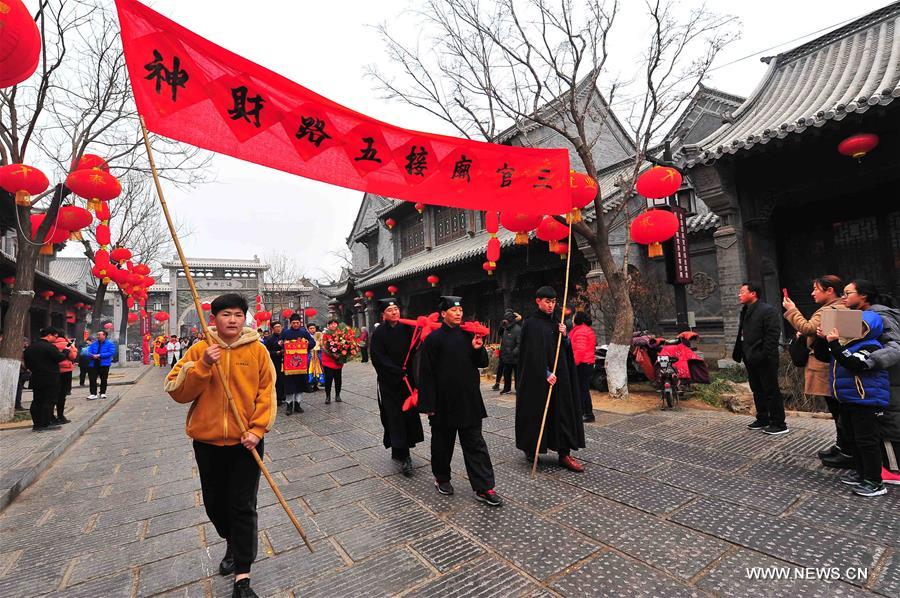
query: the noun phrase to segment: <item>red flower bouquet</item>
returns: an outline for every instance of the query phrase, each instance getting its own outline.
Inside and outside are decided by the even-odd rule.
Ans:
[[[343,364],[355,357],[359,352],[358,342],[352,330],[348,328],[346,329],[339,329],[333,332],[329,330],[323,335],[323,350],[332,358],[340,364]]]

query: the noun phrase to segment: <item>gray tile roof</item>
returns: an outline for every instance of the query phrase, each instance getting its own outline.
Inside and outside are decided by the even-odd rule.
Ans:
[[[93,278],[91,271],[91,265],[89,261],[86,257],[55,257],[49,264],[49,275],[56,280],[66,285],[77,285],[80,281]]]
[[[708,213],[695,215],[686,219],[686,226],[688,234],[696,233],[711,229],[717,228],[720,222],[720,218],[713,212],[706,212]]]
[[[760,85],[733,115],[733,120],[696,144],[684,147],[690,165],[711,162],[726,154],[734,154],[771,140],[798,134],[811,127],[820,127],[833,120],[839,121],[849,114],[864,112],[876,106],[887,105],[900,96],[900,2],[895,2],[799,47],[770,59],[767,73]]]
[[[233,259],[211,258],[189,258],[187,260],[189,267],[212,267],[241,268],[261,270],[269,270],[269,265],[261,263],[259,259]],[[180,268],[181,264],[176,255],[172,260],[161,265],[165,268]]]
[[[467,236],[436,247],[429,251],[424,251],[403,259],[397,264],[367,279],[355,281],[355,288],[361,291],[382,284],[391,282],[435,268],[439,268],[485,254],[489,235],[483,230],[471,237]],[[501,227],[497,236],[501,242],[501,247],[508,247],[514,244],[515,234]]]

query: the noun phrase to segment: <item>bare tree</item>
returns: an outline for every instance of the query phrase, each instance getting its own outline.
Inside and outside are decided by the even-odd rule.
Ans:
[[[141,133],[112,6],[100,0],[41,0],[35,16],[42,38],[41,60],[36,73],[26,82],[0,92],[0,164],[29,163],[45,169],[52,180],[63,181],[71,168],[86,151],[99,154],[110,162],[116,175],[150,172],[141,153]],[[0,419],[9,415],[12,407],[5,404],[11,395],[21,352],[21,337],[34,295],[33,284],[39,244],[50,231],[61,203],[70,192],[61,181],[47,194],[29,206],[15,206],[17,225],[16,282],[11,294],[4,324],[7,333],[0,345]],[[161,175],[176,185],[193,185],[205,180],[209,154],[162,139],[154,139]],[[32,236],[29,217],[33,210],[47,212],[43,223]],[[12,202],[12,197],[4,193],[0,201]]]
[[[266,276],[265,290],[268,295],[269,304],[266,308],[273,313],[273,322],[281,320],[281,310],[288,309],[300,311],[301,307],[298,302],[299,293],[297,289],[302,283],[304,272],[293,257],[283,252],[271,252],[264,257],[266,263],[269,267]]]
[[[610,39],[620,8],[616,0],[428,0],[416,14],[423,42],[407,44],[382,26],[380,30],[389,54],[401,73],[397,79],[371,67],[369,71],[389,99],[398,99],[428,112],[452,126],[461,136],[494,141],[507,126],[515,126],[521,144],[542,144],[528,132],[537,126],[545,138],[551,132],[553,145],[568,145],[589,177],[598,178],[596,142],[614,118],[609,107],[616,103],[617,94],[624,91],[634,160],[630,173],[618,184],[626,200],[613,208],[599,192],[592,206],[598,217],[590,224],[574,224],[574,231],[596,256],[617,309],[607,361],[611,396],[621,399],[627,396],[626,360],[632,334],[634,315],[629,294],[628,247],[621,262],[615,259],[610,246],[610,226],[627,224],[626,201],[633,193],[634,183],[663,127],[687,101],[724,45],[734,38],[730,26],[735,20],[713,14],[702,7],[685,11],[664,0],[648,0],[645,9],[649,34],[644,54],[628,62],[637,65],[633,81],[622,81],[610,72]]]

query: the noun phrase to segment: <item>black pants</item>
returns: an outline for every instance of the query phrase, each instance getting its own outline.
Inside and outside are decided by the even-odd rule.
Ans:
[[[503,370],[503,362],[498,359],[497,369],[496,374],[495,387],[499,387],[501,382],[501,377]]]
[[[830,414],[831,414],[835,424],[836,436],[835,445],[845,454],[849,455],[853,452],[844,429],[847,423],[846,417],[842,415],[842,405],[839,400],[831,396],[823,396]]]
[[[59,392],[59,387],[58,380],[47,381],[41,380],[39,381],[32,378],[32,389],[33,395],[30,407],[30,412],[34,427],[39,428],[49,425]]]
[[[502,363],[502,361],[498,369],[498,374],[497,383],[499,384],[502,379],[503,381],[503,391],[509,393],[517,375],[517,364],[511,363]]]
[[[79,382],[80,386],[84,386],[90,367],[90,360],[86,357],[81,356],[78,360],[79,374]]]
[[[495,484],[493,468],[485,441],[482,434],[481,421],[476,426],[456,428],[432,425],[432,437],[431,441],[432,455],[432,470],[436,480],[440,482],[451,481],[451,462],[457,433],[459,437],[467,473],[473,490],[479,492],[493,489]]]
[[[326,396],[331,397],[332,384],[333,382],[336,396],[340,396],[342,381],[342,369],[333,369],[323,365],[323,369],[325,380],[325,388]]]
[[[360,347],[361,357],[361,361],[362,363],[366,363],[369,361],[369,357],[368,348],[364,346],[365,347]]]
[[[97,395],[98,388],[97,387],[97,381],[98,375],[100,380],[100,388],[99,390],[100,394],[106,394],[107,382],[110,366],[95,365],[89,369],[90,389],[90,395]]]
[[[55,404],[56,408],[56,417],[61,420],[64,416],[66,398],[71,392],[73,374],[70,370],[69,372],[61,372],[59,390]]]
[[[282,361],[273,362],[276,370],[276,376],[275,387],[276,391],[277,405],[283,404],[285,400],[285,376],[282,370]]]
[[[842,408],[842,413],[846,418],[846,425],[845,429],[857,472],[861,478],[877,483],[882,483],[881,471],[882,463],[882,445],[880,435],[880,430],[876,414],[881,409],[871,406],[843,403]]]
[[[20,371],[18,378],[14,407],[17,410],[21,410],[22,406],[21,399],[25,384],[29,379],[30,373]]]
[[[590,384],[593,373],[594,364],[577,364],[576,369],[579,386],[579,395],[581,399],[583,415],[593,415],[590,389]]]
[[[257,554],[258,533],[257,524],[257,499],[260,471],[251,453],[241,445],[217,446],[194,440],[193,445],[200,478],[203,501],[208,516],[219,536],[227,541],[232,550],[236,574],[249,573]],[[264,453],[264,442],[262,439],[256,447],[261,459]]]
[[[746,364],[749,384],[752,391],[757,414],[757,420],[762,423],[781,426],[785,424],[785,415],[783,398],[778,385],[778,363],[776,359],[762,362]]]

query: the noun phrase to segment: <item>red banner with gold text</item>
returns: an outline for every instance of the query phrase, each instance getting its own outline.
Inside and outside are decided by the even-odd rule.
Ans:
[[[569,158],[566,149],[540,149],[506,146],[414,131],[384,123],[340,105],[215,44],[133,0],[116,0],[125,55],[137,105],[150,131],[203,148],[331,184],[400,199],[461,208],[551,214],[567,213],[572,207],[568,182]]]

